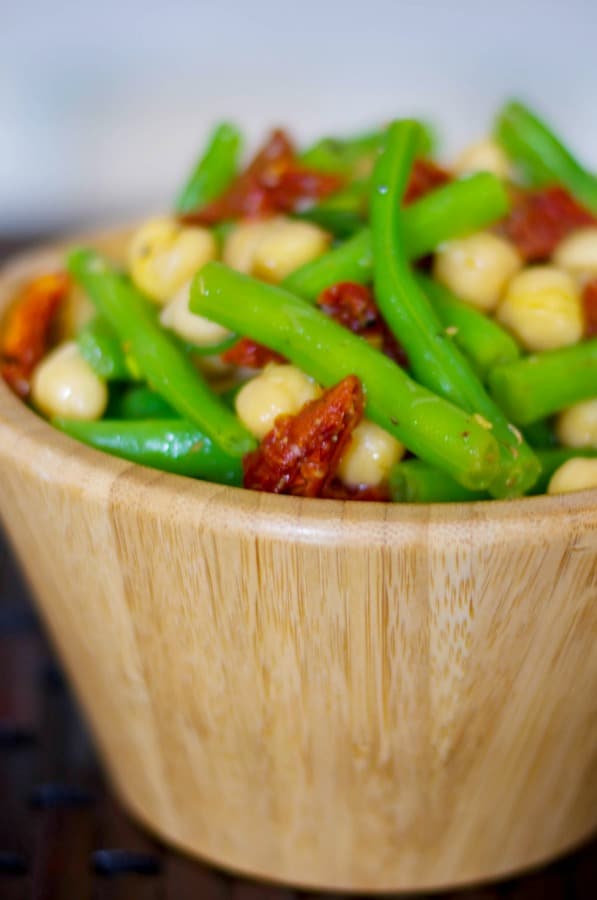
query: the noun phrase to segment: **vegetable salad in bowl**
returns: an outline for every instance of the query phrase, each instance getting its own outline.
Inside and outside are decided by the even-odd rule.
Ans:
[[[597,487],[597,177],[583,168],[548,126],[520,102],[509,102],[497,116],[492,136],[467,148],[449,168],[435,160],[433,134],[418,120],[398,120],[377,131],[348,138],[325,138],[299,151],[283,131],[275,131],[247,167],[241,169],[242,136],[232,124],[220,124],[177,199],[173,213],[143,223],[130,238],[126,268],[117,268],[90,247],[71,248],[62,271],[50,271],[25,284],[10,310],[0,336],[1,372],[9,387],[62,431],[96,448],[165,471],[261,491],[311,497],[403,502],[447,502],[564,492]]]

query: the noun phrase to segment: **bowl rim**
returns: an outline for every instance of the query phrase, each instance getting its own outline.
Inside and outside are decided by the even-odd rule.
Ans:
[[[377,536],[381,543],[387,543],[388,532],[420,531],[423,538],[431,525],[470,532],[472,526],[484,524],[502,528],[511,525],[519,536],[519,526],[531,520],[555,528],[557,521],[577,522],[580,518],[597,527],[597,489],[552,496],[544,495],[514,499],[422,504],[303,498],[254,492],[163,472],[120,459],[87,446],[54,428],[16,397],[0,378],[0,459],[17,461],[22,470],[65,486],[78,487],[89,497],[105,496],[107,482],[125,481],[141,491],[139,505],[157,512],[165,500],[177,500],[177,511],[194,519],[193,508],[209,506],[211,514],[223,529],[232,514],[241,515],[246,529],[316,541],[324,537],[327,541],[335,530],[343,532],[342,541],[347,539],[346,529],[338,529],[338,521],[351,522],[350,535],[357,541],[376,539],[371,529],[383,524],[383,534],[378,531]],[[8,258],[0,267],[0,319],[10,303],[18,286],[35,273],[57,265],[66,248],[83,241],[100,245],[121,240],[130,232],[131,224],[99,230],[95,229],[41,243]]]

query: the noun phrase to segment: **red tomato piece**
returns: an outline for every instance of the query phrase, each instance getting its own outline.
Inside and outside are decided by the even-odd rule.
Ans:
[[[282,363],[286,361],[282,356],[265,346],[256,342],[249,338],[244,337],[237,342],[221,354],[221,359],[228,364],[251,369],[260,369],[272,362]]]
[[[275,211],[286,212],[299,212],[309,208],[313,203],[330,195],[337,191],[343,182],[336,176],[307,169],[295,164],[279,175],[277,183],[270,191],[270,201]]]
[[[593,338],[597,336],[597,277],[586,284],[583,293],[582,298],[584,310],[585,322],[585,336],[588,338]]]
[[[499,230],[514,243],[522,256],[527,262],[544,260],[550,257],[560,242],[570,233],[577,228],[596,223],[595,217],[575,200],[564,187],[553,186],[539,191],[529,192],[517,192],[514,197],[513,208]]]
[[[280,416],[259,447],[244,458],[244,487],[255,490],[306,497],[319,497],[327,482],[333,478],[340,459],[355,427],[362,419],[364,407],[364,396],[360,380],[351,374],[323,393],[321,397],[307,404],[295,416]]]
[[[402,366],[408,365],[406,355],[382,317],[370,288],[361,284],[350,282],[340,282],[329,287],[318,297],[317,304],[322,311],[352,332],[365,338],[374,346]]]
[[[404,204],[407,205],[419,199],[435,189],[448,183],[451,179],[450,174],[431,160],[422,158],[415,160],[404,196]]]
[[[334,176],[310,170],[299,164],[293,145],[283,130],[277,130],[272,133],[264,146],[257,154],[244,172],[239,175],[225,193],[202,209],[181,216],[183,222],[211,225],[228,220],[272,215],[278,212],[299,211],[309,204],[334,192],[341,186],[341,180]]]
[[[339,282],[324,290],[317,300],[317,304],[321,310],[340,324],[356,334],[365,334],[367,330],[379,328],[380,315],[371,290],[367,286],[351,282]]]
[[[70,287],[70,280],[66,272],[43,274],[27,284],[17,302],[10,312],[0,345],[1,371],[2,377],[19,396],[27,398],[30,388],[30,377],[35,367],[45,354],[50,343],[52,327],[60,307],[66,297]]]

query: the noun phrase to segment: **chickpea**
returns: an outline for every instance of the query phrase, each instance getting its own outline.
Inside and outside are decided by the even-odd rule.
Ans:
[[[231,333],[227,328],[204,317],[193,313],[189,310],[190,288],[191,282],[189,281],[181,287],[172,299],[162,310],[160,317],[161,323],[184,340],[198,347],[210,347],[223,342]]]
[[[224,245],[223,261],[233,268],[277,284],[298,267],[318,257],[327,250],[330,242],[330,236],[316,225],[279,216],[265,221],[240,223],[228,237]]]
[[[294,366],[290,365],[278,365],[271,363],[259,374],[246,383],[237,394],[235,404],[236,411],[243,424],[260,440],[271,430],[277,417],[283,414],[295,414],[308,402],[319,396],[321,392],[319,387],[310,377]]]
[[[578,288],[573,278],[566,272],[551,266],[536,266],[519,273],[511,282],[505,295],[497,310],[497,319],[508,328],[528,351],[539,351],[553,349],[576,343],[582,337],[584,326],[582,304]]]
[[[387,479],[390,469],[404,455],[404,447],[393,436],[376,424],[365,419],[354,429],[350,443],[342,457],[338,469],[338,475],[345,484],[350,487],[357,487],[361,486],[376,487]]]
[[[578,457],[569,460],[557,469],[550,480],[548,488],[548,494],[559,494],[597,488],[597,458],[588,458]]]
[[[160,305],[166,303],[204,264],[217,257],[217,245],[214,237],[208,229],[197,227],[184,227],[170,217],[152,219],[144,224],[133,236],[129,250],[129,268],[132,279],[138,288]]]
[[[48,417],[60,416],[84,420],[95,420],[102,416],[106,408],[108,400],[108,393],[106,385],[96,374],[80,353],[76,342],[70,341],[57,347],[41,361],[34,371],[31,386],[31,395],[34,405]]]
[[[513,245],[505,239],[486,232],[480,232],[468,237],[444,243],[436,252],[434,264],[434,276],[463,300],[483,311],[492,311],[496,306],[508,282],[521,269],[522,261]]]
[[[597,398],[576,404],[560,413],[556,421],[556,433],[559,440],[564,446],[573,447],[589,447],[597,449]]]
[[[256,248],[253,269],[255,275],[269,282],[278,283],[299,267],[319,257],[329,248],[330,236],[316,225],[307,222],[288,220],[281,220],[263,239]]]
[[[272,230],[276,228],[281,218],[277,217],[272,219],[242,222],[235,227],[227,237],[224,244],[222,258],[224,263],[230,267],[245,274],[251,274],[253,270],[255,255],[258,246]]]
[[[597,276],[597,226],[589,226],[574,231],[558,245],[553,255],[553,263],[575,276],[588,278]]]
[[[465,148],[457,159],[453,167],[455,172],[460,175],[464,175],[481,171],[489,172],[503,179],[508,179],[511,175],[511,166],[508,158],[501,147],[491,138],[486,138],[478,141]]]

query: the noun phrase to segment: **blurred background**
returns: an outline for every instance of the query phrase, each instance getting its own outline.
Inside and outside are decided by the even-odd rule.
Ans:
[[[555,121],[580,153],[597,161],[597,69],[594,59],[597,30],[597,4],[592,0],[502,0],[497,5],[471,0],[370,0],[360,3],[308,0],[290,4],[275,0],[253,0],[249,2],[182,0],[158,3],[147,0],[52,0],[0,0],[0,236],[30,234],[129,217],[167,205],[193,160],[209,126],[220,117],[233,117],[245,125],[252,140],[271,124],[289,123],[296,137],[305,140],[321,131],[348,130],[394,116],[417,112],[438,122],[446,157],[457,145],[486,131],[495,107],[507,94],[520,94]]]

